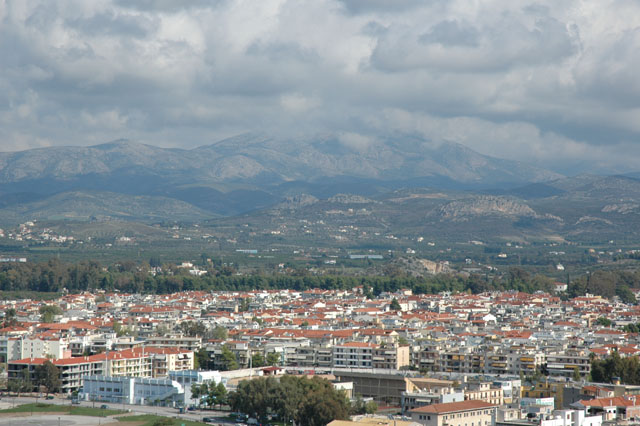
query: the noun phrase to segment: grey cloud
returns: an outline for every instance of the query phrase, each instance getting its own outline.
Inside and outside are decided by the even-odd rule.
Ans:
[[[153,19],[146,16],[123,14],[116,15],[111,11],[106,11],[87,18],[76,18],[66,21],[69,28],[75,29],[84,35],[95,36],[101,35],[104,36],[109,35],[119,37],[125,37],[144,38],[153,32],[159,24],[158,19]]]
[[[465,22],[452,21],[448,20],[439,22],[420,35],[416,34],[414,27],[399,26],[391,29],[379,37],[371,59],[373,65],[381,70],[395,72],[411,69],[420,68],[469,73],[467,72],[503,71],[515,67],[536,65],[560,61],[576,53],[579,43],[561,22],[549,16],[540,16],[536,18],[532,29],[527,28],[527,23],[522,21],[519,16],[507,16],[501,18],[497,25],[487,26],[479,28]]]
[[[348,12],[355,14],[377,13],[381,12],[400,13],[417,8],[425,4],[425,2],[421,0],[396,0],[392,1],[382,0],[340,0],[340,1]]]
[[[558,158],[572,156],[573,163],[633,169],[627,153],[640,151],[639,85],[636,71],[640,66],[640,4],[613,0],[613,7],[598,10],[576,1],[511,1],[479,2],[473,7],[461,0],[434,1],[320,0],[303,4],[292,0],[265,0],[249,5],[234,1],[123,1],[86,2],[82,0],[35,1],[0,3],[0,150],[67,144],[83,145],[121,138],[159,145],[191,147],[248,130],[293,135],[330,132],[341,136],[349,146],[361,148],[387,134],[417,134],[429,141],[455,140],[481,152],[561,168]]]
[[[444,46],[467,46],[474,47],[478,46],[480,34],[478,30],[467,22],[463,22],[447,20],[439,23],[432,27],[430,31],[420,36],[419,41],[426,44],[438,43]]]
[[[294,42],[284,43],[279,42],[275,43],[265,43],[261,41],[256,41],[249,46],[246,51],[249,55],[263,56],[274,62],[289,61],[297,61],[305,63],[309,63],[317,62],[319,58],[318,53],[311,49],[306,49]]]
[[[123,8],[151,12],[166,12],[173,13],[190,9],[204,9],[217,6],[228,2],[228,0],[188,0],[184,1],[174,0],[138,0],[134,1],[126,0],[114,0],[114,3]]]

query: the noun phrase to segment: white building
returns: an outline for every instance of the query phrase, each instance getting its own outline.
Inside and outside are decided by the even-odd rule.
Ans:
[[[554,410],[550,419],[542,420],[539,426],[602,426],[602,416],[598,415],[594,416],[587,416],[584,410]]]
[[[0,351],[3,355],[5,362],[30,358],[45,358],[54,359],[69,358],[71,355],[67,339],[56,337],[26,337],[22,336],[20,337],[4,337],[0,339]]]
[[[378,346],[370,343],[356,342],[349,342],[344,344],[333,346],[332,361],[334,368],[346,367],[357,368],[373,368],[373,352]]]
[[[417,408],[410,412],[411,420],[425,426],[491,426],[495,425],[495,414],[497,406],[483,401],[470,400],[468,401],[434,404]]]
[[[90,401],[102,401],[106,402],[142,405],[148,403],[159,403],[172,406],[177,402],[182,403],[184,399],[184,387],[180,384],[169,379],[160,379],[133,377],[120,377],[90,376],[84,378],[82,390],[79,394],[79,399]]]
[[[194,384],[201,384],[205,383],[210,384],[217,384],[222,382],[226,384],[226,380],[223,379],[219,371],[215,371],[182,370],[180,371],[169,371],[169,378],[170,380],[179,384],[184,388],[184,404],[194,402],[191,391],[191,386]]]

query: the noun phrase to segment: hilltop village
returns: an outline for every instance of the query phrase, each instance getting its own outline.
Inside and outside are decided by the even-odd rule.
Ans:
[[[316,375],[329,378],[336,388],[345,391],[349,397],[375,402],[379,410],[401,416],[403,420],[427,425],[450,409],[479,419],[466,421],[467,425],[536,423],[550,425],[560,416],[570,415],[576,425],[640,418],[640,387],[614,383],[593,383],[592,365],[599,360],[633,357],[640,353],[640,338],[635,327],[640,320],[640,307],[589,295],[568,300],[546,293],[495,292],[475,295],[463,294],[414,295],[407,289],[370,299],[364,296],[361,287],[350,290],[271,290],[244,292],[186,292],[163,295],[108,293],[67,294],[53,301],[4,301],[4,327],[0,331],[0,359],[6,366],[5,377],[8,390],[33,392],[39,367],[50,362],[60,378],[58,392],[75,400],[120,402],[182,406],[199,403],[191,385],[208,382],[221,383],[231,391],[243,380],[268,375]]]

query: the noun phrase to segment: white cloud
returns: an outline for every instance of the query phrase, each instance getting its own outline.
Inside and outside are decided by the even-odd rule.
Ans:
[[[322,0],[303,3],[292,0],[243,0],[195,1],[183,6],[166,0],[26,1],[0,1],[0,149],[8,150],[51,145],[97,143],[121,137],[168,146],[191,147],[243,131],[287,132],[293,134],[333,132],[349,147],[366,148],[369,136],[403,130],[418,131],[431,141],[455,140],[484,153],[560,168],[566,156],[569,162],[619,171],[636,169],[628,154],[638,152],[640,129],[640,83],[636,76],[640,63],[640,4],[634,0],[606,0],[602,2],[497,0],[488,2],[402,0],[397,2],[362,0]]]

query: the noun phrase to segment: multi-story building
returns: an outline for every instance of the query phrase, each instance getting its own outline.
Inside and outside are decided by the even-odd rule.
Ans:
[[[469,383],[464,391],[464,400],[478,400],[487,402],[498,406],[504,404],[504,399],[502,387],[495,387],[489,382],[481,382],[477,383]]]
[[[403,393],[414,389],[409,379],[396,370],[384,370],[353,368],[341,369],[343,368],[336,368],[331,371],[338,381],[343,382],[353,382],[353,393],[359,395],[365,398],[373,398],[374,400],[386,405],[400,405]]]
[[[495,424],[495,414],[497,406],[483,401],[471,400],[467,401],[444,403],[425,406],[414,409],[410,412],[412,421],[413,421],[425,426],[489,426]]]
[[[146,348],[146,350],[152,357],[152,376],[155,378],[168,376],[169,372],[172,371],[193,370],[194,366],[194,352],[189,350],[183,350],[175,348]]]
[[[439,356],[439,364],[436,365],[439,371],[463,373],[480,373],[484,372],[485,362],[485,353],[469,349],[464,351],[447,351]]]
[[[381,346],[373,349],[373,355],[372,360],[373,368],[382,369],[392,369],[397,370],[405,366],[409,366],[410,362],[410,349],[408,345],[405,346],[395,345]]]
[[[223,370],[228,368],[226,361],[223,355],[224,347],[225,347],[232,352],[234,356],[239,368],[248,368],[253,355],[252,349],[248,341],[226,341],[206,348],[210,356],[214,363],[214,369]]]
[[[125,351],[104,353],[88,356],[60,359],[51,361],[60,371],[62,386],[61,390],[64,394],[76,391],[82,386],[83,379],[88,376],[97,375],[111,377],[152,377],[152,359],[154,354],[143,349],[134,349]],[[43,358],[27,358],[22,360],[10,361],[8,365],[8,379],[28,378],[35,383],[37,367],[50,360]]]
[[[146,338],[145,346],[154,347],[174,347],[196,351],[202,346],[202,337],[193,337],[181,335],[173,335],[171,336],[154,336]]]
[[[6,361],[12,361],[27,358],[45,358],[54,359],[67,358],[71,356],[71,352],[67,338],[56,336],[39,335],[31,337],[26,336],[14,337],[5,337],[0,340],[0,353]]]
[[[566,377],[571,378],[575,374],[576,370],[581,377],[586,377],[590,374],[591,368],[591,362],[586,351],[580,350],[568,350],[570,351],[555,352],[546,355],[547,367],[550,376],[559,377]]]
[[[540,421],[540,426],[602,426],[603,418],[601,415],[587,416],[585,410],[556,410],[553,411],[550,419],[545,419]]]
[[[169,379],[122,377],[96,376],[86,376],[84,380],[82,391],[79,395],[79,400],[98,401],[128,404],[143,404],[151,402],[166,405],[172,405],[175,403],[184,403],[185,399],[185,390],[182,385]]]
[[[347,342],[333,347],[332,360],[332,366],[335,368],[341,368],[345,367],[354,368],[373,368],[373,355],[378,346],[374,344],[361,342]]]
[[[104,355],[107,362],[105,375],[110,376],[135,377],[153,377],[152,360],[153,352],[147,351],[143,348],[139,349],[135,349],[115,352],[110,352]],[[99,356],[104,354],[99,354]]]

